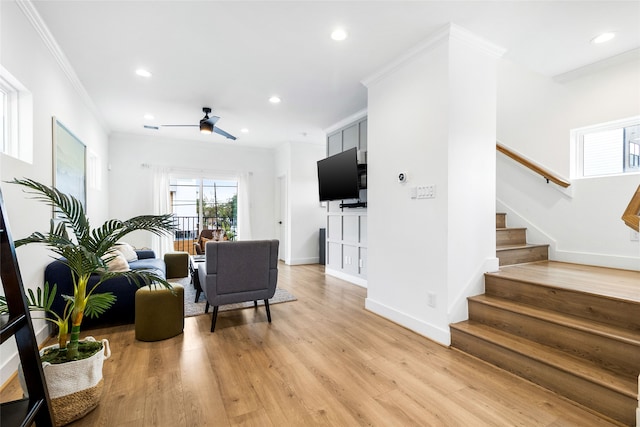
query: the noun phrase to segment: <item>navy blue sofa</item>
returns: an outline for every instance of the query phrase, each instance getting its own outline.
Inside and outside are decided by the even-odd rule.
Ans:
[[[84,317],[82,324],[82,330],[111,325],[135,323],[135,293],[138,289],[135,283],[131,283],[125,278],[114,278],[106,281],[100,285],[97,291],[99,293],[112,292],[117,298],[113,306],[97,318]],[[65,304],[62,295],[73,295],[73,283],[70,270],[67,265],[57,259],[45,268],[45,281],[51,286],[57,284],[57,293],[52,308],[57,314],[62,314]],[[153,250],[136,250],[139,259],[128,263],[131,269],[145,269],[152,270],[159,275],[166,278],[166,266],[164,260],[157,258]],[[89,279],[89,290],[98,280],[98,275]]]

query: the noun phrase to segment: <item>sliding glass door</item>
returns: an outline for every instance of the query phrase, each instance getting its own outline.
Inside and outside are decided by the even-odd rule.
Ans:
[[[174,246],[175,250],[186,251],[194,254],[193,245],[202,230],[217,230],[217,235],[221,236],[226,240],[234,240],[237,235],[238,213],[238,182],[233,180],[196,177],[170,177],[170,197],[172,212],[176,217],[178,228],[176,232]]]

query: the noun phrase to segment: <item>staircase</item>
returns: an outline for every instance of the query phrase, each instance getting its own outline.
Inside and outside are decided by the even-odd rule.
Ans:
[[[499,266],[509,265],[546,260],[548,259],[548,244],[528,244],[526,240],[526,228],[506,228],[506,214],[502,213],[496,213],[496,255],[499,260]]]
[[[497,252],[502,267],[498,272],[485,274],[485,294],[468,298],[470,320],[451,325],[452,347],[468,353],[558,393],[622,425],[635,425],[635,410],[638,406],[638,376],[640,372],[640,272],[547,261],[538,248],[522,242],[524,230],[506,228],[504,215],[498,215],[497,220],[498,241],[503,242]],[[505,263],[501,257],[506,254]]]

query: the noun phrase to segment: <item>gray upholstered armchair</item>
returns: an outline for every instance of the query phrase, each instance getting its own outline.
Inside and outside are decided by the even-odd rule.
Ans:
[[[253,301],[257,308],[257,300],[264,300],[268,321],[271,322],[271,318],[268,300],[274,296],[278,275],[278,240],[250,240],[248,241],[232,241],[220,242],[210,241],[206,243],[205,263],[198,268],[199,280],[207,301],[205,309],[206,314],[211,304],[214,308],[212,318],[211,333],[215,328],[219,305]]]

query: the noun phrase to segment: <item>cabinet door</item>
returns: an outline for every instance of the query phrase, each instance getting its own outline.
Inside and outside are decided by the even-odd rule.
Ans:
[[[343,245],[343,272],[352,275],[357,275],[359,270],[358,257],[358,247],[349,245]]]
[[[342,245],[338,243],[331,243],[331,242],[327,244],[327,267],[336,270],[342,270]]]
[[[328,240],[335,241],[341,241],[343,237],[342,224],[342,217],[335,215],[330,215],[328,218],[328,227],[327,234]]]
[[[342,131],[342,135],[343,151],[353,148],[357,148],[359,144],[358,145],[359,135],[359,128],[357,123],[347,128]]]
[[[338,132],[334,134],[329,136],[328,137],[328,143],[327,147],[328,151],[328,156],[334,155],[339,153],[343,151],[342,148],[342,132]]]
[[[343,233],[342,235],[345,242],[357,243],[359,238],[359,229],[358,216],[343,216]]]

